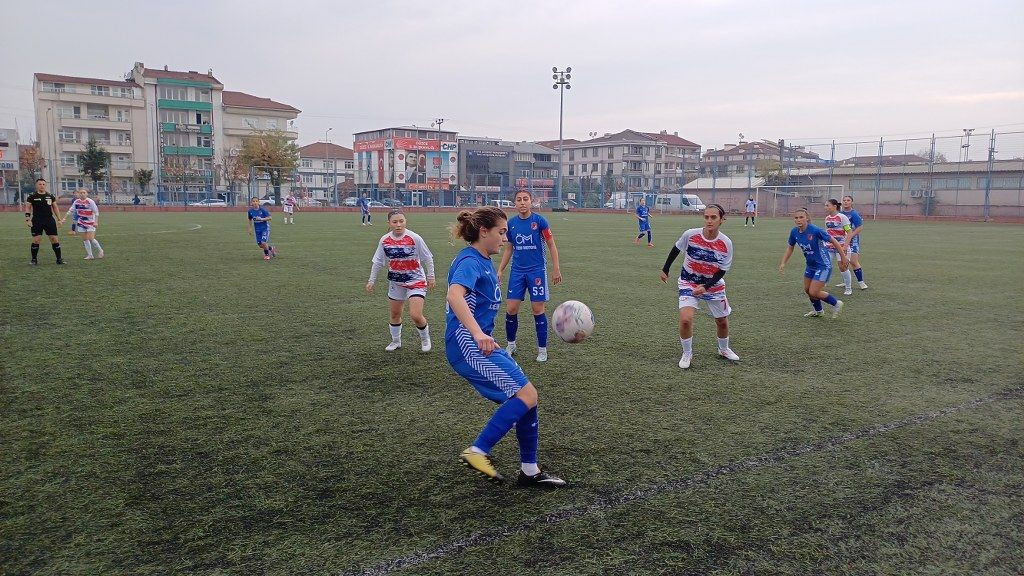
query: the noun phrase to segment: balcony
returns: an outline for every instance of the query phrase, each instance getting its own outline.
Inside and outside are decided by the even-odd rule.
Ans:
[[[162,109],[190,110],[205,111],[213,111],[212,103],[208,102],[162,99],[158,99],[158,107]]]
[[[100,129],[125,130],[129,129],[126,125],[131,120],[112,118],[108,116],[94,115],[69,115],[61,117],[61,125],[74,128],[87,128]]]
[[[206,157],[212,157],[215,151],[211,148],[192,146],[163,146],[162,150],[164,155],[184,155]]]
[[[188,124],[168,122],[163,122],[161,125],[161,132],[168,132],[193,133],[208,134],[212,134],[212,125],[208,124]]]
[[[165,182],[180,182],[184,180],[186,182],[213,182],[213,170],[191,170],[179,171],[160,169],[160,179]]]

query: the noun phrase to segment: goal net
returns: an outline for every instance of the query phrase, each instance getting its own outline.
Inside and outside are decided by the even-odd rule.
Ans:
[[[755,200],[757,204],[759,214],[765,214],[770,210],[771,216],[785,215],[800,207],[812,207],[823,203],[830,198],[841,199],[844,194],[844,186],[840,184],[823,184],[821,185],[796,185],[758,186],[755,190]]]

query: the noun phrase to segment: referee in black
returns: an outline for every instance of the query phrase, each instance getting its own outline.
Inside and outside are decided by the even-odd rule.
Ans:
[[[31,265],[38,265],[37,258],[40,246],[41,237],[44,232],[48,235],[51,245],[56,257],[56,264],[61,265],[65,263],[61,256],[61,248],[59,243],[57,223],[64,221],[60,218],[55,196],[47,192],[47,181],[43,178],[38,178],[35,183],[36,191],[27,197],[24,204],[26,223],[30,227],[32,236],[31,253]]]

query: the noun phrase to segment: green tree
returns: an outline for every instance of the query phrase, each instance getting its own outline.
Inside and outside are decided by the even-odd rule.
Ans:
[[[283,178],[296,170],[299,162],[298,146],[280,130],[253,130],[251,135],[243,138],[243,146],[239,154],[239,161],[246,166],[256,168],[259,172],[267,174],[274,189],[275,202],[280,205],[280,189]]]
[[[764,179],[764,186],[783,186],[787,184],[787,176],[780,163],[775,160],[764,159],[758,162],[755,171],[755,176]]]
[[[134,171],[134,180],[139,185],[141,193],[145,194],[146,188],[151,182],[153,178],[153,171],[148,169],[138,169]]]
[[[86,145],[85,151],[81,156],[79,161],[82,172],[88,176],[93,184],[93,190],[96,191],[96,183],[104,179],[106,175],[106,170],[111,155],[91,137]]]
[[[934,163],[947,163],[948,160],[944,153],[936,150],[934,159]],[[931,153],[929,149],[921,149],[916,152],[916,155],[928,159]]]
[[[23,195],[31,194],[35,189],[35,180],[42,175],[46,167],[46,161],[41,154],[38,145],[19,146],[19,170],[21,178],[21,191]]]

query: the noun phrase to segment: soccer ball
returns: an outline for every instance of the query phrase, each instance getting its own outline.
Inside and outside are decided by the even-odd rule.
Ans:
[[[559,305],[553,312],[552,317],[555,332],[559,338],[568,343],[577,343],[582,341],[592,333],[595,325],[594,315],[588,306],[579,301],[569,300]]]

